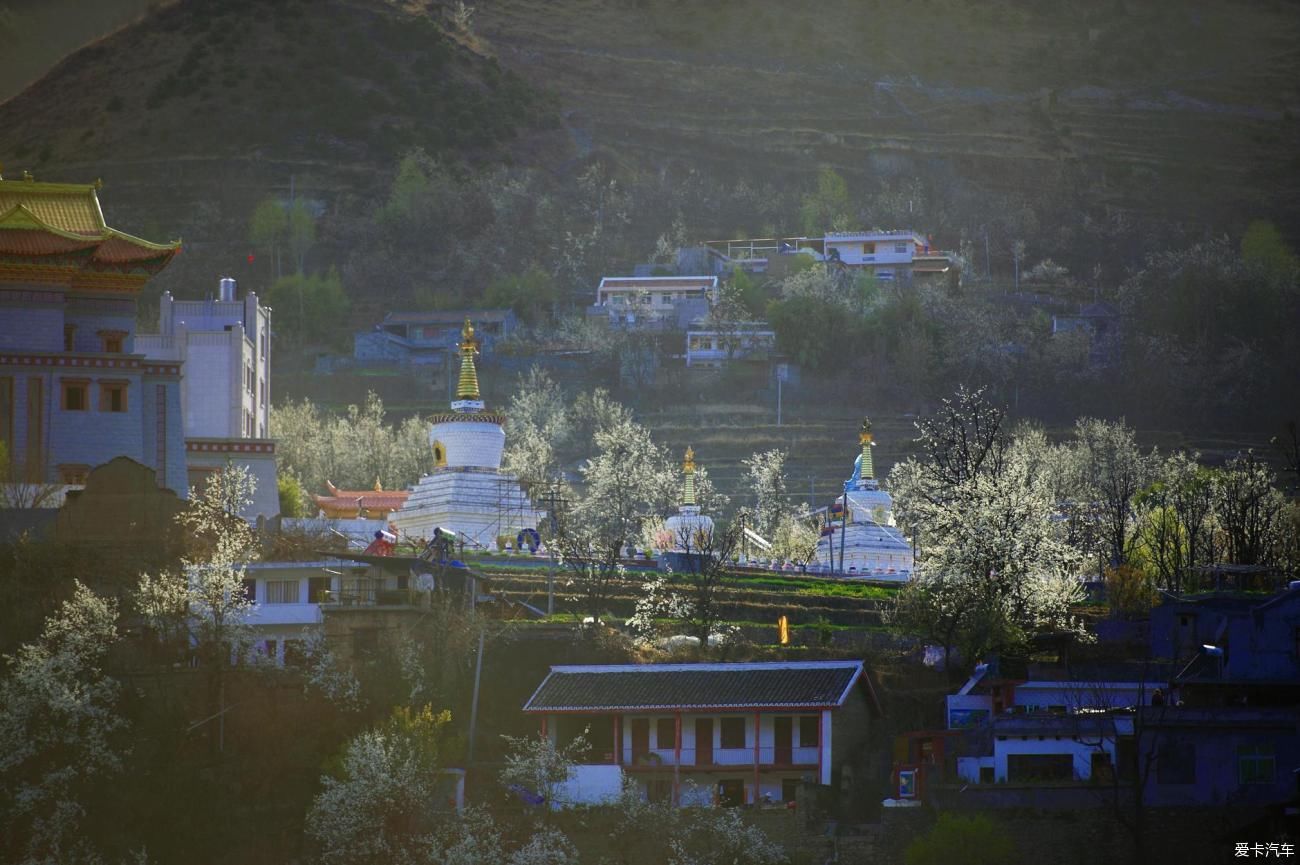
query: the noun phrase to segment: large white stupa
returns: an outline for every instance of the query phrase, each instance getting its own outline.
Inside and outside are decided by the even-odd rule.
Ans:
[[[713,520],[708,516],[703,514],[695,499],[695,474],[694,451],[688,445],[683,464],[682,501],[678,508],[678,513],[667,518],[665,522],[665,527],[672,537],[673,552],[698,552],[702,548],[711,549],[712,545],[710,541],[714,528]]]
[[[871,449],[874,444],[870,419],[864,419],[860,434],[861,452],[855,461],[852,475],[844,484],[844,494],[837,498],[831,510],[831,519],[818,544],[815,562],[840,574],[878,580],[907,581],[913,573],[914,559],[912,547],[895,525],[891,496],[881,488],[874,476]]]
[[[535,510],[515,477],[500,470],[505,441],[504,414],[487,410],[480,396],[474,358],[479,349],[471,322],[466,319],[460,345],[461,367],[456,400],[450,404],[450,411],[433,415],[429,438],[435,464],[432,473],[421,478],[400,510],[393,513],[391,522],[403,537],[430,540],[438,528],[455,534],[467,549],[498,549],[498,539],[513,541],[523,529],[534,529],[545,513]]]

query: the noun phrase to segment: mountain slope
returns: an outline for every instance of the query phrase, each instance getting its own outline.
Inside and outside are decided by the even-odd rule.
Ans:
[[[549,83],[597,147],[739,165],[759,176],[822,161],[862,175],[952,174],[991,189],[1022,191],[1060,182],[1082,187],[1091,200],[1188,219],[1219,219],[1224,208],[1295,217],[1300,133],[1300,20],[1291,4],[1169,0],[1105,3],[926,0],[908,4],[831,0],[805,8],[769,0],[707,3],[655,0],[610,4],[593,1],[498,0],[480,10],[479,26],[507,64]]]

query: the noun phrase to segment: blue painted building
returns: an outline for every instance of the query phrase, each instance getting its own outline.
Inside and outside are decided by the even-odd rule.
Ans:
[[[463,321],[471,320],[481,340],[481,353],[490,354],[499,340],[511,336],[518,324],[516,313],[507,309],[492,310],[466,310],[390,313],[370,331],[355,334],[353,358],[358,362],[405,365],[442,365],[450,354],[458,349]]]
[[[136,238],[106,226],[94,185],[39,183],[27,175],[21,180],[0,180],[0,436],[8,461],[5,474],[11,481],[56,485],[82,485],[91,468],[123,455],[154,470],[160,485],[185,495],[186,463],[180,396],[181,364],[149,359],[134,351],[136,313],[140,289],[180,251],[179,242],[158,244]]]

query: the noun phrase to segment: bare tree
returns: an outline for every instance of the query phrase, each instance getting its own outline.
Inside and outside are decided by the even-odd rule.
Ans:
[[[680,568],[673,571],[674,579],[684,590],[687,607],[685,618],[690,634],[699,638],[702,646],[707,646],[709,637],[721,620],[721,594],[728,576],[728,568],[740,545],[741,531],[739,525],[729,525],[724,529],[698,527],[687,523],[676,530],[676,541],[678,549],[683,555],[677,558]]]

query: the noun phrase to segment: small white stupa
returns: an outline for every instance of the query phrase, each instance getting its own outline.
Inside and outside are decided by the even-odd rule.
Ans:
[[[871,449],[874,445],[870,418],[863,420],[860,435],[861,452],[855,461],[852,475],[844,484],[844,494],[836,499],[831,511],[831,519],[817,546],[816,563],[840,574],[878,580],[906,581],[912,576],[914,560],[912,547],[895,525],[891,496],[881,488],[874,476]]]
[[[703,514],[695,499],[695,466],[693,449],[688,446],[683,463],[683,476],[682,497],[677,514],[669,517],[665,521],[665,528],[672,535],[673,552],[698,552],[701,547],[708,547],[710,542],[702,539],[712,535],[714,524],[711,518]]]
[[[514,540],[523,529],[534,529],[545,513],[535,510],[515,477],[500,471],[505,439],[503,414],[487,410],[480,396],[474,356],[479,350],[471,322],[466,319],[460,344],[461,366],[456,399],[450,405],[450,411],[433,415],[429,438],[434,460],[434,471],[420,479],[400,510],[394,512],[390,521],[404,537],[431,540],[438,528],[455,534],[467,549],[497,549],[499,539]]]

